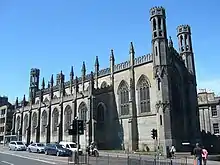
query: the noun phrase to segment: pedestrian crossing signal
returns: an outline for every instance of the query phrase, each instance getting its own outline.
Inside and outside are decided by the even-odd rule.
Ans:
[[[82,120],[73,120],[72,125],[72,129],[68,129],[69,136],[70,135],[75,135],[76,137],[77,133],[79,135],[83,135],[84,133],[84,121]]]
[[[151,132],[151,136],[153,139],[157,139],[157,130],[156,129],[152,129]]]

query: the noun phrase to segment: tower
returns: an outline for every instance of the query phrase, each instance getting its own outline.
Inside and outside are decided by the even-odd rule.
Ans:
[[[191,138],[192,142],[196,142],[200,141],[200,134],[199,129],[200,131],[199,117],[199,113],[197,95],[197,88],[196,79],[195,66],[193,50],[192,45],[191,33],[191,29],[189,25],[181,25],[177,27],[177,33],[179,49],[179,53],[183,60],[185,64],[185,66],[188,70],[188,74],[187,89],[188,89],[187,93],[188,95],[187,100],[189,104],[188,105],[188,115],[190,128],[188,132]]]
[[[30,80],[29,95],[30,101],[34,102],[34,101],[36,94],[36,93],[39,89],[39,84],[40,70],[36,68],[32,68],[30,72]]]
[[[192,46],[191,33],[191,29],[189,25],[181,25],[177,27],[177,33],[179,49],[179,52],[182,57],[182,58],[184,61],[185,65],[190,73],[193,75],[195,75],[195,67],[193,51]]]
[[[166,18],[165,9],[162,7],[154,7],[150,9],[150,18],[152,30],[152,49],[153,63],[153,67],[154,79],[155,79],[157,83],[156,92],[156,114],[157,125],[155,126],[157,129],[158,134],[157,145],[158,148],[162,146],[164,154],[168,154],[165,152],[167,152],[166,148],[172,144],[171,122],[170,111],[171,108],[170,103],[170,89],[168,73],[169,69],[168,56],[168,44],[166,28]]]

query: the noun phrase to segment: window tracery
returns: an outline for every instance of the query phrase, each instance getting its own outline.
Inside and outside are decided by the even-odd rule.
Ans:
[[[52,118],[52,132],[53,134],[57,133],[57,129],[59,117],[59,113],[58,109],[55,108],[53,111]]]
[[[128,86],[125,81],[122,81],[120,85],[119,86],[119,91],[118,89],[119,93],[118,91],[119,95],[119,97],[120,103],[119,101],[120,107],[120,115],[129,115],[130,112],[129,107],[129,91]]]
[[[64,115],[64,123],[65,121],[64,126],[64,131],[68,131],[69,127],[70,127],[71,121],[72,110],[70,106],[69,105],[65,108]]]
[[[139,101],[140,113],[149,112],[150,112],[150,88],[149,84],[144,76],[143,76],[141,77],[140,78],[138,83],[138,87]]]
[[[45,134],[46,130],[47,122],[47,113],[45,109],[42,114],[41,128],[41,133],[44,134]]]

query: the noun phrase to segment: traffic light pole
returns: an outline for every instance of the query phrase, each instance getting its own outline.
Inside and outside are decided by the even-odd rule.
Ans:
[[[76,124],[77,122],[76,127],[77,125],[76,129],[77,143],[77,152],[75,156],[76,156],[76,158],[77,162],[75,163],[79,164],[79,145],[80,139],[78,125],[78,117],[74,120],[77,120]]]

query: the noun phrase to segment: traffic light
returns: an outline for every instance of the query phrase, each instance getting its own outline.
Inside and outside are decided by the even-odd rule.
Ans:
[[[157,139],[157,130],[156,129],[152,129],[151,132],[151,136],[153,139]]]
[[[80,135],[84,134],[84,124],[83,120],[78,120],[78,134]]]
[[[77,120],[73,120],[72,125],[72,129],[68,129],[69,136],[70,135],[77,135]]]
[[[84,124],[83,120],[73,120],[72,125],[72,129],[69,129],[68,131],[70,136],[71,135],[78,135],[76,134],[83,135],[84,133]]]

